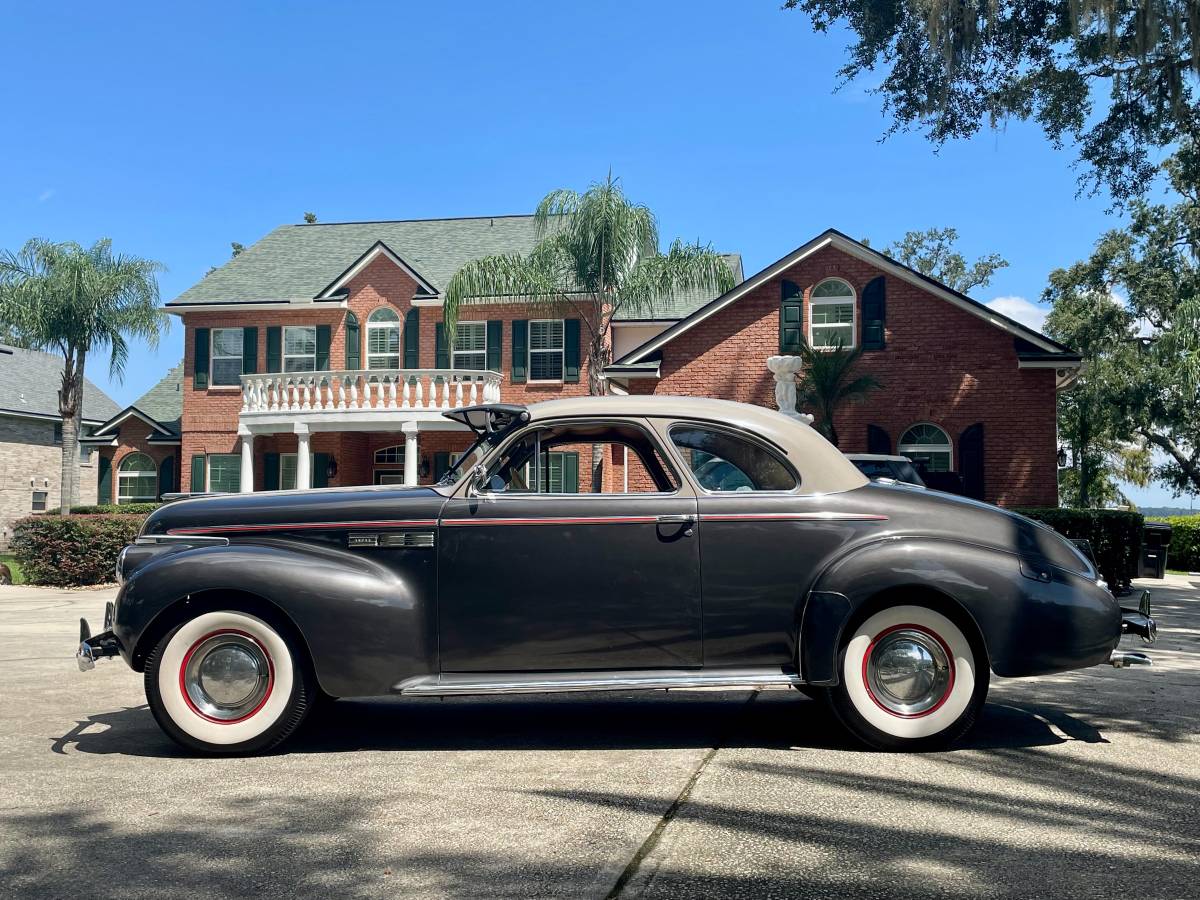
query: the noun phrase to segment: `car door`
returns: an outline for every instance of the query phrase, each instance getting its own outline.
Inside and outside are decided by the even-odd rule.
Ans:
[[[486,490],[463,483],[444,507],[439,534],[439,626],[442,672],[579,671],[693,668],[701,665],[701,586],[696,496],[669,463],[651,429],[641,420],[539,422],[511,435],[488,463]]]

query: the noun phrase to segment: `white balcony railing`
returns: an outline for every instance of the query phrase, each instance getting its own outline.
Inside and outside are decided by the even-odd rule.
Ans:
[[[500,401],[501,374],[491,371],[446,369],[427,370],[358,370],[255,374],[241,376],[243,399],[242,414],[380,411],[437,411]]]

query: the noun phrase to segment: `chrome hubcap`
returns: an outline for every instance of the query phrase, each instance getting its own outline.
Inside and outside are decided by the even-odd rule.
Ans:
[[[868,687],[877,702],[889,711],[902,716],[920,715],[936,706],[945,696],[951,681],[951,665],[947,653],[939,641],[930,634],[914,629],[899,629],[885,635],[877,640],[867,661],[866,678]]]
[[[263,649],[253,640],[238,634],[220,634],[207,639],[194,648],[183,672],[184,687],[191,702],[205,715],[218,720],[227,721],[243,717],[256,708],[266,695],[270,685],[270,667]]]

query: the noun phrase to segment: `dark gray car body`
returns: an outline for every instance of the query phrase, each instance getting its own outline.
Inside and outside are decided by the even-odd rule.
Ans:
[[[727,673],[775,671],[797,682],[836,685],[838,644],[847,625],[882,598],[926,598],[973,623],[993,669],[1000,676],[1025,676],[1090,666],[1107,660],[1121,636],[1121,611],[1089,562],[1054,531],[989,505],[931,491],[857,481],[847,490],[712,494],[693,482],[662,436],[673,421],[707,421],[684,405],[677,415],[598,412],[641,423],[661,438],[661,452],[686,475],[678,492],[648,494],[491,496],[474,491],[468,478],[446,487],[376,487],[229,495],[167,504],[147,518],[141,539],[123,555],[113,630],[123,657],[138,671],[160,638],[191,613],[233,605],[269,612],[306,649],[321,688],[335,697],[378,695],[442,681],[541,679],[548,673]]]

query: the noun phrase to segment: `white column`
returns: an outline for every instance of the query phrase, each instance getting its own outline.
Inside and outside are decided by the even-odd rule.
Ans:
[[[254,488],[254,471],[253,434],[246,432],[239,431],[240,435],[241,458],[239,491],[244,493],[253,492]]]
[[[296,426],[297,445],[296,488],[301,490],[312,488],[311,475],[310,436],[307,426]]]
[[[404,471],[404,485],[409,486],[415,486],[418,482],[418,467],[419,459],[418,436],[418,427],[416,422],[405,422],[401,429],[405,436]]]

